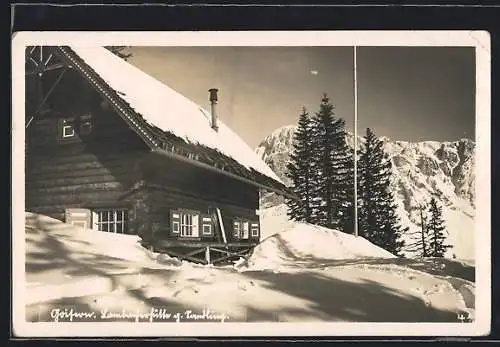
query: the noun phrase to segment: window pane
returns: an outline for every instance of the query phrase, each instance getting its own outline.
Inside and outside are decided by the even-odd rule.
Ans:
[[[206,224],[204,225],[203,226],[203,234],[210,235],[211,233],[211,225]]]
[[[128,210],[107,210],[105,211],[97,211],[97,218],[98,216],[97,226],[98,230],[103,231],[119,233],[127,233],[128,229]]]

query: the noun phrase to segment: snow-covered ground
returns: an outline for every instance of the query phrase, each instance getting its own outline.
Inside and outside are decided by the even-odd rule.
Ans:
[[[312,321],[335,322],[457,322],[458,314],[474,317],[474,265],[444,259],[431,259],[417,260],[397,258],[365,240],[326,229],[287,221],[279,206],[262,211],[263,240],[247,262],[241,262],[236,266],[219,267],[196,265],[149,252],[140,246],[138,237],[102,233],[74,227],[44,216],[26,213],[26,280],[27,284],[26,307],[27,321],[54,320],[45,307],[79,307],[89,311],[111,314],[141,307],[145,312],[152,307],[180,314],[165,319],[187,321],[202,317],[206,320],[233,322],[301,322]]]

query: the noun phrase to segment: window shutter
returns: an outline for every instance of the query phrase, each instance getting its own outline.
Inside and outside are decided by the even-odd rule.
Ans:
[[[252,222],[251,225],[251,232],[250,236],[253,238],[258,238],[260,235],[260,230],[259,223],[257,222]]]
[[[195,214],[193,214],[192,217],[192,236],[195,237],[199,237],[199,228],[200,230],[199,221],[199,215]]]
[[[202,226],[201,228],[202,232],[202,236],[209,236],[207,237],[213,236],[213,227],[212,218],[208,215],[202,215]]]
[[[242,224],[242,238],[244,239],[248,239],[249,237],[249,221],[243,221]]]
[[[175,210],[171,210],[170,215],[170,219],[171,233],[173,234],[177,234],[177,236],[180,232],[180,215],[179,211]]]
[[[99,230],[98,225],[99,220],[97,212],[93,211],[92,212],[92,229],[97,231]]]
[[[236,220],[233,220],[233,235],[235,238],[239,238],[240,237],[241,223],[238,219],[234,219]]]

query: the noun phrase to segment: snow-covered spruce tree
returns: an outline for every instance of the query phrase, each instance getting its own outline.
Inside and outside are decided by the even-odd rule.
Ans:
[[[339,134],[338,141],[334,158],[336,171],[337,171],[336,176],[337,180],[334,189],[335,189],[334,194],[337,198],[339,202],[338,212],[339,214],[339,230],[350,234],[354,233],[354,150],[347,142],[347,133],[345,130],[345,120],[339,119],[342,126]]]
[[[317,176],[314,194],[320,204],[317,209],[318,213],[314,218],[314,223],[330,228],[348,232],[352,232],[353,228],[353,153],[346,141],[345,120],[335,117],[333,105],[325,93],[321,101],[319,110],[312,119],[313,129],[313,154],[310,158],[315,168]]]
[[[396,210],[397,206],[392,192],[390,186],[392,174],[392,164],[387,154],[384,150],[382,141],[377,138],[371,129],[367,128],[365,136],[365,147],[360,151],[358,176],[359,180],[358,190],[359,196],[358,218],[359,234],[375,244],[396,255],[400,255],[404,242],[401,238],[402,234],[408,230],[408,228],[402,228]]]
[[[312,193],[313,187],[315,183],[313,173],[313,166],[311,162],[312,138],[311,120],[305,107],[303,107],[302,112],[299,117],[298,126],[294,134],[293,149],[287,167],[286,175],[290,178],[293,184],[292,189],[297,196],[298,200],[286,198],[286,203],[288,207],[288,215],[290,219],[301,221],[312,222],[313,209],[314,205]]]
[[[442,214],[442,207],[438,205],[436,199],[432,198],[429,205],[429,215],[428,230],[430,238],[429,243],[428,256],[433,257],[444,257],[447,249],[453,247],[450,245],[444,243],[446,238],[444,234],[445,230],[444,222]]]

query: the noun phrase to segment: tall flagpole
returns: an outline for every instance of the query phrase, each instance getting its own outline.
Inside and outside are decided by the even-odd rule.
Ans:
[[[354,44],[353,49],[353,58],[354,80],[354,234],[357,238],[358,234],[358,189],[357,178],[358,174],[357,169],[357,145],[358,137],[357,133],[358,113],[358,104],[357,97],[358,99],[357,72],[357,48]]]

